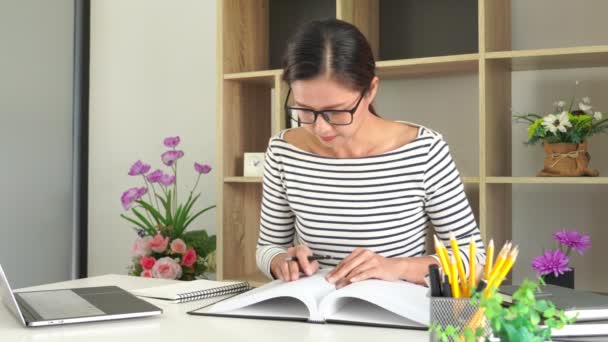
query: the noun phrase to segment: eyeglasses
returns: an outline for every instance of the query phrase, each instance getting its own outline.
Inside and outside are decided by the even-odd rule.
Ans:
[[[288,106],[288,102],[291,91],[290,87],[285,102],[285,112],[290,119],[298,123],[298,125],[303,124],[312,124],[316,122],[318,116],[321,115],[325,121],[332,125],[350,125],[353,120],[353,116],[364,96],[367,88],[363,90],[355,106],[351,110],[341,109],[329,109],[318,111],[306,108],[301,108]]]

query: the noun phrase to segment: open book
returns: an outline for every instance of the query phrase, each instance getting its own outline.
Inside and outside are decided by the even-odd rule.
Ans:
[[[403,281],[392,282],[372,279],[354,283],[339,289],[325,280],[325,271],[309,277],[305,277],[293,282],[285,282],[277,280],[263,286],[189,313],[196,315],[221,316],[247,318],[292,320],[301,321],[383,326],[416,329],[427,329],[430,318],[430,304],[427,288]]]
[[[189,301],[221,296],[229,294],[243,292],[249,290],[249,284],[246,282],[230,282],[206,280],[202,279],[201,280],[187,281],[166,285],[131,291],[134,295],[151,298],[168,300],[174,303],[181,303]]]

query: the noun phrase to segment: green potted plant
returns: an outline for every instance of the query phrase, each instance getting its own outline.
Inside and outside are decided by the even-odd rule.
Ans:
[[[556,308],[550,300],[537,300],[535,296],[536,292],[540,291],[539,283],[530,281],[526,279],[513,295],[513,304],[507,307],[503,307],[503,297],[495,291],[490,291],[488,296],[482,299],[478,292],[471,297],[471,302],[479,307],[478,317],[482,316],[480,322],[486,319],[491,329],[493,336],[504,342],[543,342],[551,339],[551,329],[561,329],[564,325],[573,323],[576,319],[567,317],[563,311]],[[461,330],[451,325],[444,328],[432,324],[431,328],[438,340],[443,342],[454,341],[476,342],[478,341],[490,341],[490,336],[484,336],[485,331],[481,324],[474,324],[465,328],[462,334],[458,334]],[[543,279],[538,279],[541,284]]]
[[[599,171],[587,168],[590,158],[588,151],[588,139],[593,135],[608,131],[608,119],[602,119],[602,113],[594,110],[589,97],[583,97],[579,102],[573,97],[567,107],[566,101],[558,101],[554,103],[554,111],[543,116],[536,113],[520,114],[514,114],[515,122],[522,122],[528,124],[528,139],[526,143],[530,145],[542,142],[545,153],[544,166],[542,170],[538,172],[537,176],[599,176]],[[575,102],[578,108],[574,110]]]

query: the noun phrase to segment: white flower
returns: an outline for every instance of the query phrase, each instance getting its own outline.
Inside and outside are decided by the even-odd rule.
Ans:
[[[582,101],[584,104],[588,104],[589,105],[591,101],[589,97],[584,97],[583,96]]]
[[[543,126],[554,134],[556,134],[558,130],[564,133],[567,131],[567,127],[571,127],[572,125],[569,120],[567,112],[563,111],[559,116],[553,115],[555,114],[550,114],[544,117],[542,124]]]
[[[591,105],[584,103],[580,102],[579,105],[579,109],[584,112],[589,113],[590,110],[591,112],[592,107]]]
[[[596,111],[593,116],[595,120],[599,120],[598,121],[602,119],[602,113],[598,111]]]

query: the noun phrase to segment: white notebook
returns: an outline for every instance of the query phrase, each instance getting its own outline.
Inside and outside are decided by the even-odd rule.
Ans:
[[[232,282],[204,280],[195,280],[193,281],[185,281],[178,283],[154,287],[131,291],[134,295],[144,297],[167,300],[173,303],[180,303],[230,294],[243,292],[250,289],[248,282]]]
[[[189,312],[195,315],[221,316],[245,318],[292,320],[322,323],[333,323],[395,327],[415,329],[428,329],[430,317],[430,303],[427,294],[428,288],[403,281],[392,282],[372,279],[359,282],[337,289],[325,280],[325,271],[293,282],[274,281],[266,285],[227,299],[213,305]]]

